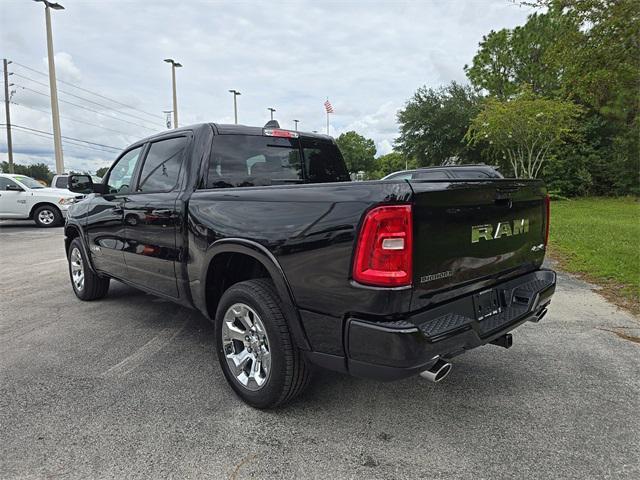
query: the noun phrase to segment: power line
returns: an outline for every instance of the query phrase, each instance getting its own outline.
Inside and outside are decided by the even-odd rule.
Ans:
[[[91,146],[73,142],[67,140],[63,140],[63,145],[77,147],[110,154],[113,153],[112,151],[103,149],[98,147]],[[51,138],[50,136],[23,130],[17,130],[13,133],[25,134],[50,140]]]
[[[131,121],[109,115],[103,112],[80,105],[63,99],[59,99],[60,102],[68,104],[103,116],[133,125],[152,131],[156,131],[157,130]],[[50,97],[50,95],[24,86],[19,84],[14,84],[14,86],[46,97]]]
[[[149,119],[144,118],[121,111],[103,104],[72,93],[67,92],[63,90],[59,89],[58,92],[78,99],[87,102],[91,103],[100,107],[108,110],[112,110],[119,113],[119,114],[128,116],[135,119],[140,120],[144,122],[150,122]],[[29,77],[20,74],[16,72],[13,72],[14,75],[22,78],[42,86],[49,87],[46,83],[38,81]]]
[[[132,138],[134,137],[129,133],[118,130],[113,129],[96,124],[88,122],[87,121],[60,115],[60,118],[70,121],[80,123],[116,133],[122,134]],[[52,111],[48,110],[40,109],[30,106],[11,101],[10,103],[18,106],[50,115]]]
[[[78,86],[66,81],[58,79],[58,83],[63,83],[77,89],[96,96],[128,108],[153,117],[156,119],[161,118],[159,115],[151,113],[145,111],[131,106],[127,104],[110,98],[100,94],[84,88]],[[12,63],[26,69],[44,76],[47,77],[49,76],[45,73],[37,70],[22,64],[12,59]]]
[[[98,143],[79,139],[72,137],[62,136],[63,139],[75,141],[97,146],[113,149],[119,151],[124,149],[124,147],[117,147]],[[12,124],[12,128],[17,128],[39,133],[53,136],[53,133],[27,127],[19,125]],[[5,124],[0,124],[0,126],[5,126]]]

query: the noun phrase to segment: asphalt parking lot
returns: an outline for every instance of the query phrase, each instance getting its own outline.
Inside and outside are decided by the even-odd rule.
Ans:
[[[550,312],[540,324],[528,324],[515,331],[513,348],[483,347],[455,359],[453,374],[436,386],[417,377],[393,383],[378,383],[320,371],[306,393],[285,409],[265,412],[254,410],[237,399],[226,383],[214,355],[212,326],[199,314],[113,282],[108,298],[98,302],[82,303],[72,293],[64,257],[62,229],[42,230],[27,222],[0,222],[0,478],[9,478],[463,478],[635,478],[640,478],[640,345],[611,332],[640,335],[639,321],[608,303],[584,283],[562,274]]]

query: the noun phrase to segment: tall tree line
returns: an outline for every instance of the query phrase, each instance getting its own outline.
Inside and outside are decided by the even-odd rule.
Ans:
[[[639,145],[640,77],[640,3],[635,0],[539,0],[528,3],[545,10],[529,16],[525,24],[515,28],[489,32],[481,41],[471,64],[463,67],[472,86],[467,87],[453,83],[438,89],[421,87],[399,113],[400,135],[395,145],[401,153],[414,159],[422,166],[452,162],[465,163],[482,161],[500,165],[505,174],[524,174],[545,178],[551,189],[565,195],[613,195],[639,193],[640,157]],[[511,157],[519,148],[521,153],[516,162]]]

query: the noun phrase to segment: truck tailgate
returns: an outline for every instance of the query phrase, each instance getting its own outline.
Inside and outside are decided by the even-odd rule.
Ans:
[[[413,221],[414,225],[413,286],[419,293],[424,294],[469,284],[482,280],[501,277],[511,272],[521,272],[538,268],[544,259],[546,219],[546,189],[541,181],[500,179],[484,181],[409,181],[414,193]]]

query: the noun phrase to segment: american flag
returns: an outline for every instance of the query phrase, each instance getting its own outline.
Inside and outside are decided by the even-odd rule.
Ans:
[[[334,113],[333,107],[332,106],[329,100],[328,99],[324,102],[324,106],[327,113]]]

